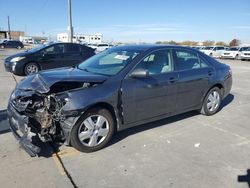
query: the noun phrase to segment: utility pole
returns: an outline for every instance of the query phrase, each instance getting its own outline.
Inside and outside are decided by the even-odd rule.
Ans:
[[[7,17],[8,19],[8,31],[9,37],[8,35],[9,39],[11,39],[11,35],[10,26],[9,16]]]
[[[69,42],[73,42],[73,30],[72,21],[71,6],[71,0],[68,0],[68,12],[69,16],[68,14],[69,18],[69,24],[68,28],[69,32]]]

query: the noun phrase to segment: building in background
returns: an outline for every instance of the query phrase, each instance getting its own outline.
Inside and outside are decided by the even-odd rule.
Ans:
[[[73,42],[78,43],[83,43],[94,44],[98,44],[102,43],[103,37],[103,35],[101,34],[95,34],[91,35],[85,34],[74,34],[73,37]],[[57,34],[57,41],[62,42],[67,42],[69,41],[69,37],[68,33],[61,33]]]
[[[10,32],[11,36],[11,39],[15,40],[19,40],[21,36],[24,36],[25,34],[25,32],[23,31],[12,31]],[[1,30],[0,33],[0,39],[8,39],[10,38],[9,33],[8,31]]]

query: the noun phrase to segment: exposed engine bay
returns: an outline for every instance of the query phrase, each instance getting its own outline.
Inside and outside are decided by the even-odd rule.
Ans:
[[[12,93],[11,98],[11,104],[20,114],[25,116],[29,118],[29,122],[27,126],[26,131],[27,136],[31,139],[35,135],[39,137],[43,142],[51,141],[56,139],[61,141],[65,140],[65,136],[61,127],[61,123],[64,122],[67,116],[62,110],[63,107],[69,99],[68,96],[68,92],[77,89],[82,89],[92,87],[96,84],[89,83],[75,82],[58,82],[52,86],[49,92],[44,94],[36,91],[28,90],[29,91],[21,90],[16,90]]]

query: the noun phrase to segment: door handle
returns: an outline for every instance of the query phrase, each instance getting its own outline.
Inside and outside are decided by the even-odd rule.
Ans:
[[[213,75],[213,71],[208,71],[208,76],[212,76]]]
[[[175,83],[178,79],[174,77],[170,77],[172,78],[169,78],[169,83]]]

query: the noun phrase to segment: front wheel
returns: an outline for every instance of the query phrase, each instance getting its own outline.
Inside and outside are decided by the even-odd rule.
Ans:
[[[73,147],[80,151],[85,152],[93,152],[101,149],[106,146],[111,139],[114,133],[114,121],[112,116],[110,112],[107,110],[103,108],[94,108],[89,111],[84,115],[81,118],[75,125],[72,129],[71,133],[71,137],[70,140]]]
[[[200,109],[201,114],[203,114],[209,116],[214,114],[217,113],[220,107],[222,99],[221,92],[221,90],[219,88],[215,87],[208,92],[203,102],[203,104],[201,110]]]
[[[39,66],[35,63],[29,63],[25,66],[24,71],[25,75],[28,75],[36,73],[39,71]]]
[[[4,47],[2,44],[1,46],[0,46],[2,50]]]

